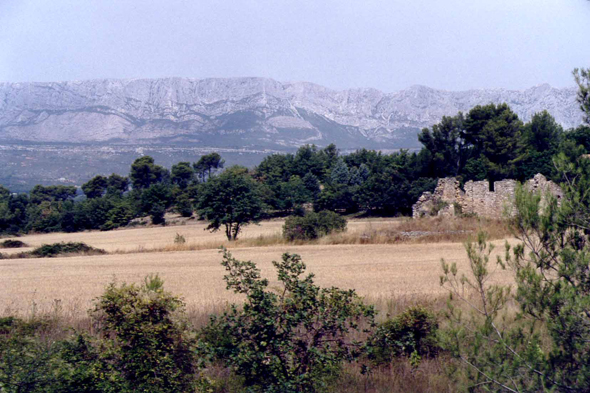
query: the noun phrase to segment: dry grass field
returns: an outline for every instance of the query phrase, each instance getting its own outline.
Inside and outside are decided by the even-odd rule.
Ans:
[[[103,249],[109,252],[125,252],[146,251],[174,246],[174,240],[177,233],[184,236],[188,245],[201,246],[215,248],[227,242],[223,231],[212,233],[206,230],[207,224],[202,221],[191,220],[185,225],[159,227],[141,227],[102,232],[98,231],[93,231],[74,233],[54,233],[29,235],[17,238],[31,247],[16,249],[0,249],[5,254],[27,251],[44,244],[66,241],[84,242],[91,246]],[[250,225],[245,227],[239,238],[245,240],[280,237],[284,220],[272,220],[263,222],[259,225]],[[360,232],[377,230],[390,228],[398,225],[404,220],[396,219],[349,220],[347,233],[354,235]]]
[[[139,282],[148,274],[158,274],[163,277],[168,290],[183,297],[189,309],[199,313],[214,311],[240,299],[225,289],[221,256],[216,248],[190,251],[149,252],[43,259],[0,259],[0,272],[3,287],[0,293],[0,314],[27,313],[34,311],[47,312],[58,302],[63,311],[82,316],[109,282]],[[284,252],[298,253],[321,285],[355,289],[373,303],[387,303],[396,298],[440,298],[446,291],[439,286],[440,258],[457,262],[462,271],[467,271],[467,257],[462,243],[438,242],[440,243],[358,244],[273,245],[261,247],[239,247],[231,249],[235,257],[255,261],[267,278],[275,279],[271,261],[279,259]],[[173,245],[175,233],[183,234],[190,243],[222,244],[224,240],[222,234],[212,234],[203,230],[205,225],[197,222],[191,225],[168,227],[130,229],[108,232],[95,232],[22,236],[21,240],[32,246],[61,241],[82,241],[92,246],[103,248],[108,251],[145,249]],[[247,227],[243,234],[244,239],[278,235],[283,221],[270,221],[258,226]],[[358,220],[349,222],[349,233],[401,225],[399,220]],[[510,274],[498,271],[494,279],[508,283]],[[498,239],[498,253],[503,250],[503,241]]]
[[[284,252],[299,253],[319,285],[354,289],[379,311],[376,321],[383,321],[389,315],[396,315],[418,302],[437,312],[443,309],[448,292],[440,286],[441,258],[458,264],[460,272],[468,273],[468,262],[462,241],[482,226],[489,231],[496,246],[495,254],[504,251],[503,244],[508,235],[504,226],[497,222],[480,222],[474,219],[452,220],[363,219],[349,221],[347,233],[334,234],[303,244],[288,243],[281,238],[282,220],[274,220],[246,227],[239,241],[228,244],[222,233],[209,233],[204,223],[190,220],[186,225],[162,227],[145,227],[107,232],[61,233],[23,236],[18,239],[28,244],[28,248],[0,250],[4,254],[30,250],[41,245],[59,242],[81,242],[108,251],[108,255],[94,255],[45,258],[0,259],[0,316],[55,316],[51,321],[58,321],[54,333],[59,338],[63,333],[60,329],[73,327],[85,331],[94,330],[87,312],[110,282],[140,283],[147,275],[157,274],[164,279],[166,290],[182,297],[187,305],[187,317],[196,329],[206,324],[211,314],[218,314],[234,302],[241,302],[240,297],[226,290],[223,278],[225,272],[221,264],[220,245],[231,246],[231,251],[236,258],[255,261],[273,288],[278,285],[271,261],[280,259]],[[388,367],[381,367],[366,375],[361,375],[358,364],[346,365],[343,374],[333,385],[334,392],[405,392],[409,391],[438,392],[456,392],[456,381],[447,375],[448,357],[424,359],[417,368],[404,359]],[[236,385],[226,368],[210,367],[206,374],[222,386],[218,391],[237,391],[222,387]],[[498,283],[511,283],[511,273],[495,269],[491,280]],[[184,236],[187,242],[180,246],[173,242],[177,234]]]

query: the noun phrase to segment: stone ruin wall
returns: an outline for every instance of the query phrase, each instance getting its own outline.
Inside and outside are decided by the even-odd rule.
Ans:
[[[494,182],[494,191],[490,191],[490,185],[488,181],[470,181],[464,184],[465,192],[463,200],[457,202],[463,207],[463,213],[470,214],[475,214],[479,216],[491,218],[501,218],[504,212],[505,208],[510,208],[513,203],[517,182],[513,179]]]
[[[434,193],[427,192],[422,195],[413,207],[413,218],[432,215],[433,211],[439,216],[454,216],[456,207],[460,207],[462,213],[476,215],[489,218],[502,218],[506,209],[513,209],[517,180],[502,180],[494,183],[494,191],[490,191],[490,185],[488,181],[468,181],[464,186],[464,191],[460,189],[459,181],[454,178],[440,178]],[[524,186],[533,191],[548,191],[559,199],[563,198],[563,193],[560,187],[540,174],[536,174],[534,178],[527,181]]]

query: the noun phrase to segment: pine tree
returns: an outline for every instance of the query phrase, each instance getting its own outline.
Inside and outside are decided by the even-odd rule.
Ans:
[[[349,169],[347,165],[341,157],[332,170],[331,175],[331,182],[334,184],[338,184],[345,185],[349,183],[350,177],[350,173]]]

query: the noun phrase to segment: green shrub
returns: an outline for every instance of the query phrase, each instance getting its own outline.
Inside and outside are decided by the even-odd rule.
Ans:
[[[8,239],[10,240],[6,240],[0,243],[0,247],[5,248],[19,248],[25,247],[29,246],[25,243],[19,240]]]
[[[0,335],[4,334],[8,334],[31,335],[48,327],[50,321],[42,319],[33,319],[28,321],[12,316],[7,317],[0,317]]]
[[[44,333],[50,325],[50,321],[40,320],[26,321],[13,317],[0,318],[0,392],[33,392],[37,393],[86,392],[133,393],[137,392],[170,393],[194,392],[197,386],[202,391],[211,391],[211,386],[206,379],[198,380],[195,342],[188,325],[178,318],[185,307],[181,301],[163,290],[163,282],[157,276],[147,278],[142,286],[123,284],[119,286],[111,283],[97,302],[92,314],[96,335],[76,334],[63,340],[53,340]]]
[[[370,357],[375,363],[380,364],[389,363],[395,358],[401,356],[415,357],[432,356],[437,355],[438,349],[437,338],[438,324],[437,320],[433,313],[421,306],[408,308],[405,312],[394,318],[388,320],[380,325],[368,341]]]
[[[89,246],[87,244],[80,242],[62,242],[56,243],[43,245],[26,254],[36,257],[54,257],[66,254],[106,254],[106,251]]]
[[[0,318],[0,392],[14,393],[19,392],[50,392],[56,381],[55,373],[56,363],[57,345],[53,342],[40,339],[41,335],[47,330],[50,324],[48,320],[34,319],[27,321],[10,316]]]
[[[12,393],[29,392],[41,393],[50,392],[52,387],[56,381],[54,371],[54,362],[56,347],[53,343],[45,343],[36,338],[17,334],[12,334],[5,337],[0,336],[0,392]]]
[[[142,286],[124,284],[120,286],[110,284],[103,295],[98,300],[93,313],[99,331],[105,339],[101,355],[108,366],[109,374],[116,376],[118,387],[113,391],[136,392],[193,392],[196,381],[196,358],[193,346],[194,340],[189,333],[189,327],[178,317],[184,310],[184,302],[163,290],[163,281],[156,276],[147,278]]]
[[[283,235],[286,239],[291,241],[296,240],[312,240],[329,234],[335,232],[341,232],[346,230],[347,220],[334,212],[324,210],[318,213],[312,212],[308,212],[302,217],[292,216],[287,218],[283,227]]]
[[[284,392],[312,392],[324,390],[328,379],[338,373],[343,362],[355,360],[361,353],[361,345],[353,339],[365,332],[361,326],[373,326],[374,309],[365,305],[353,290],[341,290],[337,288],[320,288],[313,283],[313,275],[302,277],[306,267],[298,255],[284,254],[280,262],[274,262],[282,288],[278,290],[268,288],[269,281],[260,277],[260,272],[254,263],[236,260],[225,250],[222,264],[228,273],[224,278],[228,288],[246,297],[244,306],[233,305],[230,311],[218,317],[213,317],[208,327],[203,330],[200,342],[201,353],[228,366],[236,374],[244,378],[245,391]]]

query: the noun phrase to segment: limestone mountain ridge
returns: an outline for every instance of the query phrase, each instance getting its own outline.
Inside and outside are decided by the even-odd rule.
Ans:
[[[110,79],[64,82],[30,83],[0,83],[0,141],[13,141],[72,143],[176,143],[206,146],[257,148],[293,148],[309,142],[321,146],[334,143],[343,148],[384,148],[417,147],[416,131],[439,122],[442,116],[466,112],[476,105],[507,102],[525,122],[535,113],[547,109],[565,129],[581,124],[582,118],[576,98],[576,88],[554,88],[545,84],[524,90],[484,89],[452,92],[418,85],[390,94],[372,88],[337,90],[306,82],[280,82],[266,78],[214,78],[208,79],[162,78],[120,80]]]

